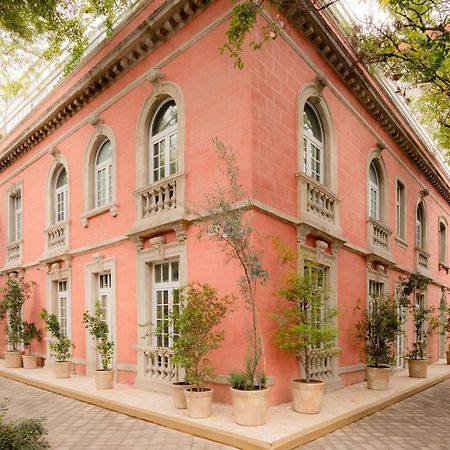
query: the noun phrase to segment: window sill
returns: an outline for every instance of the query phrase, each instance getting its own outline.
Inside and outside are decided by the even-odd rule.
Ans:
[[[402,238],[397,236],[395,239],[397,246],[402,248],[406,248],[408,247],[408,243]]]
[[[439,262],[439,270],[445,270],[446,274],[448,274],[450,270],[450,266],[446,263],[442,262]]]
[[[118,214],[118,206],[116,203],[112,203],[104,206],[92,209],[85,213],[81,216],[81,223],[83,227],[87,228],[89,224],[89,220],[97,216],[108,212],[110,213],[112,217],[116,217]]]

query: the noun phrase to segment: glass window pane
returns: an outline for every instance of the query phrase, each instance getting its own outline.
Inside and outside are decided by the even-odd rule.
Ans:
[[[162,263],[162,281],[164,282],[168,282],[169,280],[169,265],[168,263],[164,263],[163,265]]]
[[[63,168],[60,173],[57,180],[56,184],[56,188],[59,188],[66,185],[67,183],[67,176],[65,168]]]
[[[108,140],[102,144],[97,154],[96,163],[96,165],[98,165],[106,162],[112,158],[112,146],[110,141]]]
[[[174,100],[169,100],[162,105],[158,111],[154,120],[152,131],[152,136],[160,133],[171,126],[176,125],[177,121],[177,108],[176,104]]]
[[[310,134],[321,142],[323,142],[322,133],[322,128],[317,114],[314,108],[306,102],[304,110],[303,121],[304,129],[305,133]]]

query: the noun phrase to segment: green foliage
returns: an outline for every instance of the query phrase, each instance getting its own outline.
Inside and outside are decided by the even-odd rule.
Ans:
[[[421,93],[417,106],[421,113],[421,118],[431,126],[436,138],[443,147],[450,150],[450,2],[446,0],[424,0],[420,2],[412,0],[383,0],[379,3],[389,15],[389,19],[381,24],[372,21],[364,27],[358,27],[352,31],[350,38],[365,63],[374,64],[393,80],[420,87]],[[406,94],[400,87],[399,92]]]
[[[450,307],[446,306],[445,305],[442,312],[445,318],[440,334],[445,335],[448,343],[449,352],[450,350]]]
[[[33,340],[41,341],[41,330],[37,328],[33,322],[30,323],[26,321],[23,321],[23,330],[22,339],[25,347],[29,352],[29,349]]]
[[[207,356],[211,351],[217,349],[224,338],[224,331],[215,329],[221,322],[229,310],[234,299],[230,296],[219,297],[216,290],[208,284],[192,283],[175,292],[174,303],[179,304],[178,308],[174,308],[169,317],[171,324],[173,344],[173,363],[178,367],[183,367],[186,373],[185,381],[195,386],[197,390],[201,390],[201,385],[205,380],[213,378],[215,374],[215,370]],[[159,328],[154,332],[157,335],[170,330]]]
[[[250,203],[247,196],[238,180],[240,172],[232,150],[216,138],[212,140],[219,160],[224,166],[228,185],[225,189],[218,184],[214,190],[206,194],[205,210],[201,213],[190,211],[196,218],[196,223],[201,227],[199,237],[205,234],[220,243],[226,257],[226,262],[235,261],[241,268],[243,273],[237,282],[243,298],[251,313],[251,323],[244,326],[247,339],[246,372],[252,381],[253,385],[258,385],[261,370],[261,360],[263,353],[262,341],[257,306],[256,289],[258,284],[264,284],[268,278],[268,272],[262,265],[263,251],[255,245],[254,241],[256,233],[249,211]]]
[[[245,39],[251,32],[256,24],[257,18],[262,12],[264,5],[279,7],[279,0],[260,0],[258,1],[248,0],[238,3],[233,7],[229,27],[226,32],[227,42],[219,50],[223,54],[226,50],[234,61],[234,67],[238,69],[244,69],[244,64],[242,58],[243,46]],[[271,20],[263,28],[263,38],[259,41],[251,41],[249,44],[252,49],[260,49],[267,40],[276,38],[281,27],[276,21]]]
[[[291,273],[286,280],[286,286],[279,291],[279,295],[288,302],[279,305],[279,309],[275,315],[278,325],[274,338],[275,344],[284,350],[292,353],[303,363],[305,374],[305,382],[311,382],[311,370],[315,360],[338,353],[335,344],[338,329],[333,325],[338,310],[328,307],[328,294],[327,287],[320,284],[317,274],[307,267],[302,277],[296,272]]]
[[[47,310],[43,309],[40,314],[40,318],[44,320],[46,327],[46,331],[49,331],[54,339],[56,339],[56,342],[49,342],[49,347],[53,356],[55,357],[58,362],[63,361],[70,361],[72,354],[72,350],[74,346],[69,338],[62,332],[60,324],[55,314],[49,314]]]
[[[83,321],[90,335],[94,337],[96,341],[96,348],[100,355],[103,370],[110,370],[111,368],[114,351],[114,343],[109,340],[109,328],[107,322],[102,319],[102,309],[100,301],[96,301],[94,316],[87,311],[83,312]]]
[[[256,375],[256,383],[252,376],[251,369],[250,365],[248,363],[245,371],[236,371],[230,373],[230,384],[233,389],[249,391],[254,390],[259,390],[267,388],[267,377],[263,371],[259,371]]]
[[[47,435],[47,431],[44,418],[34,419],[22,419],[6,422],[4,417],[5,417],[7,410],[7,398],[0,402],[0,448],[4,450],[41,450],[51,448],[45,437]]]
[[[400,287],[402,295],[401,301],[404,306],[408,306],[413,318],[414,334],[413,346],[406,356],[411,359],[426,359],[426,354],[429,338],[439,329],[439,319],[435,316],[436,308],[433,306],[429,307],[416,304],[416,294],[427,289],[430,279],[418,273],[412,273],[402,280]]]
[[[0,304],[0,317],[2,320],[6,318],[6,326],[5,330],[10,350],[14,351],[18,351],[18,347],[23,340],[23,330],[24,326],[22,318],[22,310],[24,302],[29,298],[29,287],[28,283],[22,282],[14,278],[8,278],[5,288],[2,290],[3,298]]]
[[[357,330],[357,338],[364,343],[364,347],[367,360],[367,365],[371,367],[381,367],[388,366],[393,363],[395,352],[395,343],[398,335],[401,331],[401,322],[398,316],[397,304],[392,296],[384,295],[371,297],[368,305],[363,305],[359,301],[356,309],[361,311],[361,317],[356,326]]]

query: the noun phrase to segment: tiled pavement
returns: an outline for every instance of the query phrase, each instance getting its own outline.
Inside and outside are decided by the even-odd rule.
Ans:
[[[303,446],[301,450],[385,450],[389,449],[396,450],[450,450],[450,438],[448,434],[450,427],[450,379],[432,387],[418,394],[392,406]]]
[[[183,450],[187,449],[204,450],[223,450],[232,448],[226,446],[133,418],[29,386],[4,378],[0,376],[0,396],[9,398],[9,404],[7,418],[13,419],[23,417],[47,417],[48,440],[53,450],[80,450],[84,449],[95,450]]]
[[[0,377],[0,396],[10,398],[8,416],[10,418],[46,416],[49,433],[48,438],[53,450],[79,449],[102,450],[142,450],[146,449],[159,450],[183,450],[187,449],[206,450],[231,449],[222,445],[126,416]],[[450,439],[446,437],[450,426],[450,379],[410,398],[308,444],[300,448],[309,450],[450,450]]]

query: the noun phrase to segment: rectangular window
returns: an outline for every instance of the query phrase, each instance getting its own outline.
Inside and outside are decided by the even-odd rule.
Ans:
[[[421,293],[416,293],[415,304],[416,307],[420,307],[423,308],[426,306],[425,303],[425,295]],[[415,342],[416,342],[421,339],[422,339],[422,335],[425,329],[426,324],[423,324],[421,330],[415,330],[415,334],[414,338]]]
[[[400,300],[402,296],[402,291],[397,288],[396,294],[397,312],[398,316],[401,326],[401,331],[397,334],[396,343],[396,369],[400,370],[401,369],[405,368],[405,354],[407,350],[406,332],[407,326],[407,307],[400,304]]]
[[[153,314],[155,326],[162,331],[160,335],[154,337],[156,347],[166,347],[170,348],[172,345],[172,337],[175,330],[170,329],[169,313],[178,307],[177,297],[176,293],[180,286],[179,281],[179,261],[169,261],[171,262],[158,263],[153,265]]]
[[[439,224],[439,262],[445,264],[447,264],[447,228],[445,224],[441,222]]]
[[[378,193],[377,189],[372,186],[370,186],[370,217],[374,219],[378,220]]]
[[[58,283],[58,287],[56,313],[59,322],[61,326],[62,331],[65,336],[68,336],[68,325],[69,303],[69,299],[68,284],[67,280],[59,280]]]
[[[109,163],[102,167],[97,166],[96,175],[96,207],[100,207],[112,203],[112,165],[113,164]]]
[[[369,280],[369,298],[380,296],[384,293],[384,283],[371,280]]]
[[[109,339],[112,340],[112,307],[111,303],[112,295],[112,284],[111,273],[107,272],[99,275],[98,278],[98,295],[97,297],[100,302],[101,306],[101,319],[107,323],[109,328]]]
[[[67,212],[66,214],[67,196],[67,190],[65,187],[64,189],[58,190],[56,192],[56,206],[55,213],[56,211],[55,223],[58,223],[63,221],[66,220]]]
[[[397,181],[396,196],[396,225],[397,237],[404,240],[406,239],[405,224],[405,187],[401,182]]]
[[[11,231],[11,242],[18,241],[22,239],[22,196],[20,192],[16,195],[10,197],[10,209]]]

